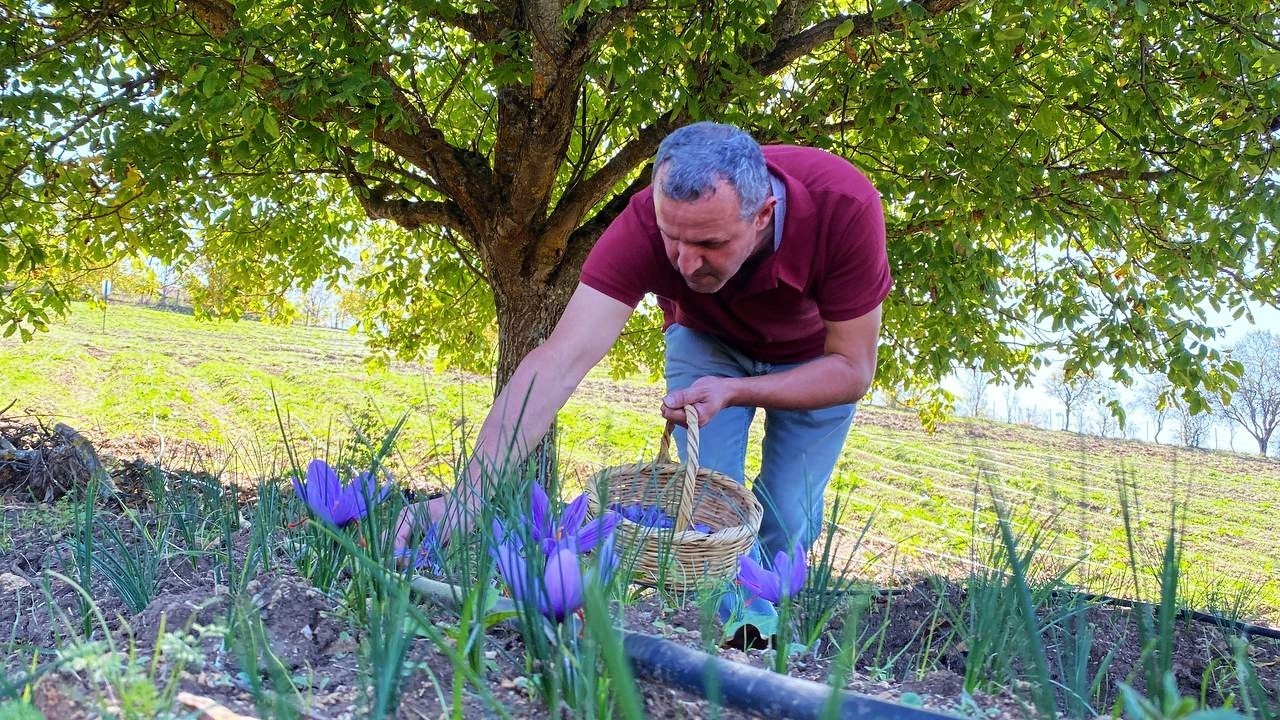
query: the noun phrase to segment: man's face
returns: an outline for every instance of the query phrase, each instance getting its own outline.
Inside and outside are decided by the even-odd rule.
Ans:
[[[736,274],[746,260],[772,240],[771,223],[775,201],[771,196],[753,217],[745,220],[741,217],[739,197],[735,189],[722,179],[715,184],[715,192],[691,202],[678,201],[664,196],[657,185],[654,190],[655,215],[669,260],[692,290],[703,293],[714,293]]]

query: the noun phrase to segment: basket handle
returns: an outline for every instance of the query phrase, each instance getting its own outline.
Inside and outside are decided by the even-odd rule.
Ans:
[[[692,404],[684,406],[687,424],[686,461],[682,478],[680,498],[677,506],[675,522],[677,531],[685,529],[689,526],[693,507],[695,482],[699,467],[699,459],[700,435],[697,411]],[[657,463],[670,463],[669,445],[675,426],[673,422],[668,421],[662,436],[657,459]]]

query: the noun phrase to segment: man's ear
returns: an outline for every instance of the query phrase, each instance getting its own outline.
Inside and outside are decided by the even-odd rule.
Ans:
[[[774,211],[777,201],[776,196],[770,196],[764,202],[756,214],[753,219],[753,226],[758,231],[763,230],[772,221]]]

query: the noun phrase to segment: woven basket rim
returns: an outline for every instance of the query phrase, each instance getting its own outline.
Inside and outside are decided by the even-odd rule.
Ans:
[[[716,489],[746,502],[748,513],[744,520],[736,525],[727,525],[711,534],[697,533],[702,538],[713,536],[722,530],[741,526],[750,528],[754,532],[758,532],[763,510],[754,494],[743,485],[724,473],[707,468],[699,468],[696,480],[705,482],[718,480],[720,484]],[[598,490],[602,481],[606,482],[617,477],[640,477],[640,473],[634,470],[643,469],[651,471],[662,469],[675,474],[681,472],[684,466],[680,464],[651,462],[635,463],[607,467],[593,473],[588,479],[585,489],[592,512],[597,513],[602,512]],[[623,518],[621,522],[642,527],[647,527]],[[678,533],[697,531],[682,530]],[[650,528],[655,531],[661,528]]]

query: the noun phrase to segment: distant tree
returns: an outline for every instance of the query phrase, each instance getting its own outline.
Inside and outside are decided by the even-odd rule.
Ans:
[[[1214,416],[1211,410],[1195,410],[1187,400],[1181,396],[1173,396],[1171,404],[1175,415],[1179,423],[1179,439],[1183,446],[1193,448],[1203,448],[1214,423]]]
[[[101,294],[104,281],[110,281],[112,297],[130,297],[147,303],[157,290],[157,282],[154,274],[148,266],[132,257],[125,260],[97,269],[84,275],[78,282],[84,295],[96,297]]]
[[[1257,442],[1260,456],[1267,456],[1270,438],[1280,423],[1280,336],[1268,331],[1257,330],[1249,333],[1229,350],[1231,359],[1241,364],[1243,370],[1236,390],[1231,394],[1228,403],[1216,397],[1215,410],[1220,416],[1245,429]]]
[[[1107,381],[1100,380],[1095,383],[1094,405],[1097,433],[1100,437],[1110,437],[1120,430],[1120,420],[1117,416],[1116,410],[1119,406],[1118,391],[1114,384]]]
[[[1018,392],[1016,388],[1012,387],[1007,387],[1004,394],[1005,420],[1008,424],[1016,421],[1021,409]]]
[[[1137,403],[1154,422],[1154,431],[1151,439],[1158,444],[1160,434],[1166,421],[1172,410],[1170,401],[1171,391],[1171,385],[1163,375],[1151,375],[1146,377],[1141,381],[1137,390]]]
[[[321,282],[315,282],[306,291],[301,294],[300,303],[300,312],[305,326],[327,325],[327,319],[332,313],[335,298],[328,288]]]
[[[158,294],[161,286],[159,277],[152,267],[143,262],[131,258],[122,264],[129,268],[125,274],[122,291],[135,296],[139,302],[146,304],[153,303]]]
[[[994,377],[991,373],[975,368],[969,368],[958,372],[961,389],[962,408],[964,413],[971,417],[978,417],[985,416],[987,406],[986,397],[987,391]]]
[[[1097,381],[1091,376],[1079,373],[1069,377],[1063,369],[1059,368],[1052,373],[1045,386],[1045,390],[1047,394],[1060,402],[1064,407],[1064,418],[1063,431],[1070,431],[1073,408],[1078,410],[1097,395],[1098,389]]]
[[[156,303],[160,306],[165,306],[171,304],[181,304],[184,297],[184,274],[174,265],[153,260],[145,264],[153,274],[155,278],[156,292],[155,290]]]

